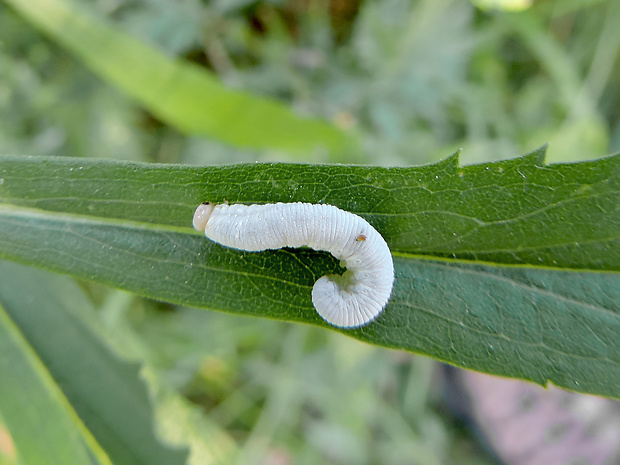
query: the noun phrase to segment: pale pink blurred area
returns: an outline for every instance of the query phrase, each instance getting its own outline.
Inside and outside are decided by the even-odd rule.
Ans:
[[[5,463],[10,464],[14,463],[17,459],[15,447],[13,440],[5,426],[0,422],[0,465]]]
[[[511,465],[620,465],[620,402],[605,398],[569,392],[552,386],[546,389],[537,385],[516,380],[496,377],[462,370],[458,376],[470,402],[469,413],[487,443],[504,463]]]

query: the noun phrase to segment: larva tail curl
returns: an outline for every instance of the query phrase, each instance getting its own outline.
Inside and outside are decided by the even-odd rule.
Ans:
[[[376,288],[357,281],[353,275],[347,284],[340,276],[327,275],[318,279],[315,283],[312,290],[312,301],[319,315],[326,321],[334,326],[346,328],[353,328],[365,325],[377,318],[384,308],[391,293],[391,287],[384,289],[382,293],[378,293]],[[354,274],[348,270],[344,274],[350,273]]]

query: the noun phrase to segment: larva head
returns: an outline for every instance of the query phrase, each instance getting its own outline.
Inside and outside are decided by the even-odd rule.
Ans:
[[[200,232],[204,232],[208,221],[215,207],[215,204],[210,202],[205,202],[197,207],[194,214],[193,221],[193,226],[196,230]]]

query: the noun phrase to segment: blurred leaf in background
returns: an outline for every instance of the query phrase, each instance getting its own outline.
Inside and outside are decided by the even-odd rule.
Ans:
[[[508,11],[521,11],[526,9],[532,6],[534,0],[471,0],[474,5],[479,8],[484,9],[494,9]]]
[[[461,146],[468,162],[513,157],[551,140],[550,159],[557,161],[599,157],[620,146],[617,126],[618,80],[618,2],[608,1],[543,2],[522,13],[483,12],[462,1],[386,1],[326,5],[312,2],[264,3],[187,1],[176,5],[156,0],[83,5],[77,11],[98,22],[113,21],[129,41],[131,35],[163,51],[206,67],[228,85],[287,102],[298,112],[318,116],[361,134],[365,154],[346,154],[352,161],[404,165],[435,161]],[[43,144],[44,150],[35,146],[19,152],[110,156],[158,161],[201,162],[264,159],[300,160],[283,152],[255,153],[223,146],[216,139],[187,138],[166,127],[149,113],[145,114],[112,89],[97,80],[63,50],[43,39],[7,6],[2,5],[2,24],[3,100],[9,126],[1,130],[0,137],[14,141],[3,146]],[[307,153],[305,161],[330,161],[329,156]],[[19,129],[31,131],[28,137],[19,137]]]
[[[208,71],[181,60],[173,60],[148,45],[81,11],[79,7],[62,0],[5,0],[22,14],[72,52],[97,74],[148,108],[156,117],[189,135],[207,135],[239,147],[282,150],[294,153],[303,151],[312,153],[314,149],[326,150],[335,156],[355,149],[355,144],[341,131],[325,122],[297,116],[281,103],[244,92],[227,89]]]
[[[154,101],[139,100],[90,62],[99,57],[86,40],[62,45],[61,32],[45,33],[31,17],[9,6],[36,2],[0,1],[0,151],[5,154],[52,155],[203,164],[264,160],[323,162],[336,161],[405,166],[437,161],[462,146],[465,163],[511,158],[550,141],[550,161],[572,161],[598,157],[620,150],[620,2],[613,0],[540,0],[521,13],[482,9],[462,0],[213,1],[121,0],[58,2],[66,9],[84,15],[176,63],[192,63],[192,70],[245,95],[277,103],[294,114],[323,121],[338,133],[355,133],[361,149],[348,151],[249,148],[233,136],[191,134],[162,117]],[[215,437],[224,445],[223,462],[238,454],[239,462],[395,464],[417,457],[421,463],[491,464],[495,462],[446,411],[438,388],[436,371],[430,360],[371,347],[323,329],[165,305],[94,285],[81,283],[85,312],[109,351],[143,364],[160,433],[169,439],[185,436],[191,443],[192,463],[207,463],[209,447],[202,438]],[[191,409],[173,394],[171,401],[158,386],[178,392],[199,408]],[[0,462],[13,459],[0,429]],[[174,426],[187,424],[180,416],[199,423],[190,434]],[[27,280],[42,281],[41,272],[23,269]],[[122,53],[122,49],[105,49],[107,54]],[[177,89],[172,83],[161,95]]]

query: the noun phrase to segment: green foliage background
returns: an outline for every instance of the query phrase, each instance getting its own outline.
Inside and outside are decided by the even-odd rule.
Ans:
[[[157,49],[207,69],[227,86],[279,101],[302,116],[317,116],[333,124],[319,127],[334,144],[315,148],[284,130],[280,141],[277,125],[268,145],[260,147],[236,130],[221,138],[166,123],[166,115],[147,111],[123,91],[97,76],[64,46],[54,42],[5,3],[0,2],[0,151],[4,154],[57,155],[168,163],[211,164],[245,161],[345,162],[407,166],[438,161],[462,147],[461,164],[512,158],[550,141],[548,162],[596,158],[620,150],[619,3],[612,0],[542,1],[520,14],[477,10],[468,2],[452,0],[333,2],[288,2],[125,0],[115,2],[78,2],[85,10]],[[139,361],[153,397],[158,431],[170,440],[191,440],[193,463],[253,463],[263,457],[293,456],[296,463],[402,463],[403,458],[417,456],[421,463],[492,463],[442,412],[433,384],[432,364],[428,360],[372,347],[324,329],[160,304],[117,291],[7,264],[1,271],[6,293],[32,296],[33,302],[65,309],[77,336],[60,338],[59,346],[40,346],[39,353],[52,353],[71,341],[81,348],[79,334],[95,334],[104,349],[83,356],[95,366],[106,366],[124,380],[138,369],[110,358],[109,349],[124,360]],[[148,452],[155,440],[125,435],[126,441],[146,447],[108,452],[136,463],[154,463]],[[107,387],[104,392],[131,392],[147,426],[151,415],[140,385]],[[1,350],[28,346],[15,331],[0,338],[13,343]],[[92,384],[69,399],[73,406],[91,397]],[[29,376],[46,378],[45,369],[33,362]],[[168,450],[159,455],[164,464],[180,459]],[[104,397],[83,408],[111,405]],[[69,365],[63,377],[77,376],[79,370]],[[58,425],[72,423],[61,410]],[[0,462],[13,463],[9,453]],[[17,283],[37,283],[22,289]],[[94,449],[101,464],[107,460]],[[163,91],[176,87],[173,79]],[[52,389],[42,394],[57,396]]]

